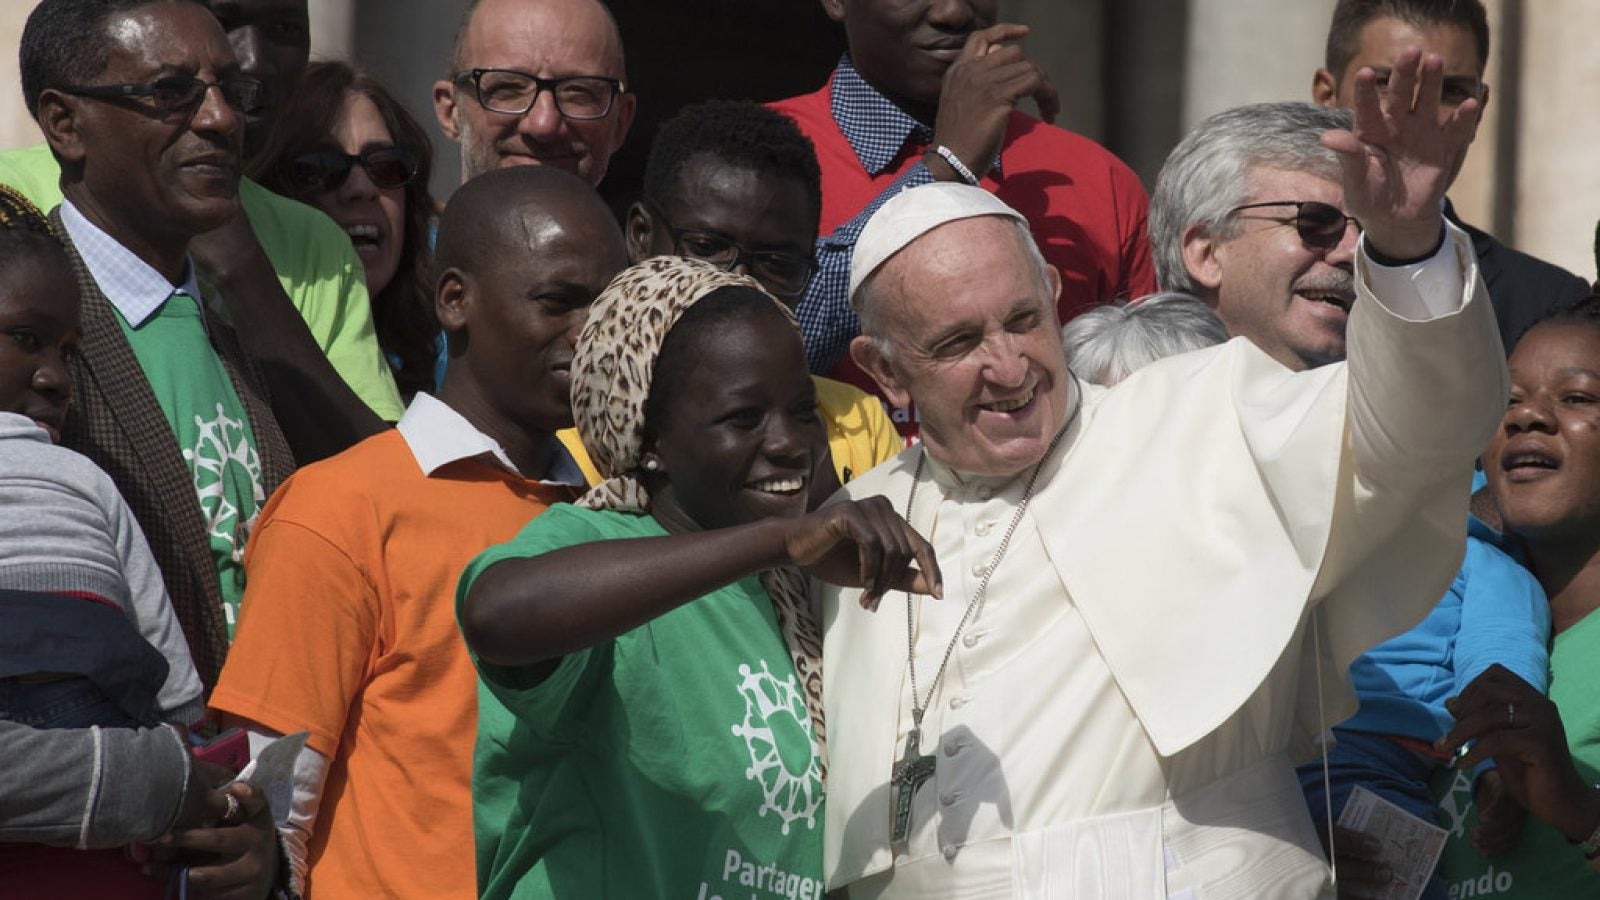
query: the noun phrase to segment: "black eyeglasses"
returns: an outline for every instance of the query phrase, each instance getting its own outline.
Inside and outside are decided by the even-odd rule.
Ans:
[[[1316,201],[1269,201],[1239,206],[1230,211],[1230,216],[1246,210],[1272,207],[1291,206],[1295,208],[1295,215],[1279,221],[1292,222],[1301,240],[1307,247],[1324,250],[1329,250],[1338,246],[1344,237],[1348,224],[1354,224],[1358,232],[1362,229],[1361,222],[1334,206]]]
[[[155,108],[165,113],[187,113],[199,106],[207,90],[214,87],[221,91],[224,101],[235,110],[250,114],[257,110],[262,87],[261,81],[246,76],[234,75],[213,82],[192,76],[167,76],[148,83],[62,87],[63,93],[100,99],[123,99],[133,97],[148,97]]]
[[[654,215],[673,238],[675,251],[678,255],[701,260],[731,271],[743,264],[750,276],[774,295],[786,299],[796,299],[803,295],[818,266],[813,256],[777,251],[748,251],[730,238],[714,231],[678,228],[672,225],[658,207],[647,201]]]
[[[591,120],[605,117],[609,112],[617,95],[626,92],[623,81],[599,76],[578,76],[543,78],[519,70],[498,68],[474,68],[454,76],[452,80],[461,85],[472,84],[480,106],[492,112],[519,116],[527,113],[537,101],[540,93],[547,91],[552,95],[558,112],[565,118],[577,120]]]
[[[368,149],[359,154],[348,154],[333,150],[312,151],[296,155],[289,160],[285,172],[286,179],[296,193],[307,194],[336,190],[344,184],[352,168],[359,163],[375,187],[382,189],[398,188],[408,183],[416,174],[419,162],[417,153],[410,147],[396,145]]]

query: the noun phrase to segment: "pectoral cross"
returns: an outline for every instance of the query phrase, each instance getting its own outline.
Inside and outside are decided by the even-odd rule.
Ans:
[[[909,837],[913,799],[919,788],[934,775],[936,761],[933,755],[919,755],[920,743],[920,716],[916,716],[917,724],[909,733],[903,755],[893,768],[891,782],[895,789],[895,795],[891,835],[892,850],[897,854],[906,851]]]

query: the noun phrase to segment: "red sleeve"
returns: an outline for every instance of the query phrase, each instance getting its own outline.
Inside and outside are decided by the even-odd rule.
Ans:
[[[1150,248],[1148,225],[1149,199],[1144,187],[1136,174],[1119,159],[1113,157],[1111,177],[1117,211],[1117,220],[1120,224],[1121,266],[1114,296],[1120,299],[1133,300],[1158,291]]]

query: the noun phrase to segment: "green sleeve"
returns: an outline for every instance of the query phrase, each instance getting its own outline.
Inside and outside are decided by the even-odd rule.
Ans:
[[[588,706],[586,700],[598,686],[604,665],[612,653],[611,641],[563,657],[555,671],[541,681],[533,680],[531,667],[505,667],[486,662],[470,652],[484,689],[521,722],[546,738],[557,739],[573,722],[577,714]],[[641,517],[615,512],[599,512],[560,503],[534,519],[511,541],[486,550],[469,563],[458,585],[457,600],[458,621],[464,598],[477,578],[490,567],[505,560],[535,557],[554,550],[597,541],[643,536],[629,525]]]
[[[13,187],[43,212],[48,213],[61,203],[63,197],[60,185],[60,168],[47,144],[42,144],[0,152],[0,183]]]
[[[349,386],[381,419],[397,422],[404,409],[392,375],[379,346],[361,264],[346,234],[328,217],[312,207],[278,195],[246,179],[240,183],[240,199],[254,231],[288,295],[332,365]]]

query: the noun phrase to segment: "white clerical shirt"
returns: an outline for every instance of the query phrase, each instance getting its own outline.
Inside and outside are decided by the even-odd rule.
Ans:
[[[821,586],[830,764],[825,874],[857,897],[1206,898],[1312,897],[1328,877],[1290,762],[1312,735],[1353,708],[1343,673],[1350,657],[1420,619],[1441,595],[1459,563],[1471,462],[1498,420],[1506,392],[1503,358],[1466,238],[1454,230],[1437,258],[1393,271],[1358,262],[1361,296],[1351,325],[1351,366],[1370,374],[1346,377],[1344,364],[1293,375],[1243,340],[1154,366],[1113,390],[1073,387],[1080,413],[1054,454],[976,613],[961,630],[923,721],[921,751],[937,758],[935,773],[914,796],[908,848],[897,859],[890,849],[891,772],[912,726],[904,598],[891,594],[875,614],[860,610],[856,591]],[[912,524],[933,543],[945,578],[944,600],[913,600],[918,701],[926,701],[940,661],[1021,500],[1028,473],[1008,479],[965,477],[929,458],[919,485]],[[847,486],[851,498],[883,493],[903,512],[920,448],[914,448]],[[1396,555],[1422,574],[1396,575]],[[1367,586],[1393,582],[1405,600]]]

